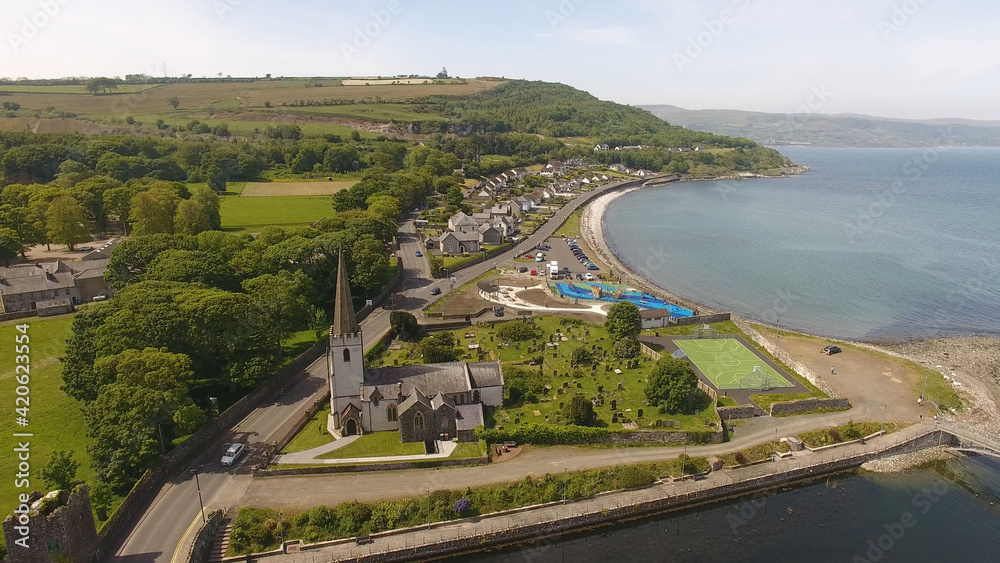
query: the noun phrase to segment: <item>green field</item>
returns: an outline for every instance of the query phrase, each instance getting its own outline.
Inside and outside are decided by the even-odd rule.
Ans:
[[[0,480],[0,513],[7,515],[15,508],[15,498],[18,493],[27,493],[33,490],[47,492],[38,473],[55,450],[73,451],[75,460],[79,463],[77,478],[93,485],[94,475],[86,449],[89,440],[81,408],[82,404],[66,395],[60,388],[63,382],[61,376],[62,366],[58,358],[64,353],[66,340],[70,335],[73,316],[68,315],[43,319],[31,318],[0,323],[0,341],[6,349],[14,351],[15,336],[21,334],[15,327],[20,324],[28,324],[30,368],[28,426],[20,427],[15,424],[15,367],[13,355],[5,355],[0,368],[0,380],[7,402],[7,411],[0,420],[0,432],[7,437],[9,446],[0,458],[0,473],[10,477]],[[11,453],[15,439],[11,437],[14,432],[34,433],[33,437],[24,439],[30,441],[30,489],[19,489],[14,487],[14,476],[17,472],[17,457]]]
[[[221,206],[222,226],[225,231],[258,231],[268,226],[289,227],[304,226],[334,214],[331,198],[327,196],[293,196],[252,198],[227,195],[222,201]]]
[[[95,95],[90,92],[86,91],[83,85],[36,86],[28,85],[0,85],[0,92],[21,93],[66,94]],[[156,84],[121,84],[115,89],[108,92],[116,94],[142,92],[161,86]]]
[[[334,116],[382,121],[409,121],[444,120],[445,118],[439,114],[414,111],[416,104],[342,104],[340,105],[293,107],[285,107],[277,108],[283,113],[305,115],[315,115]]]
[[[755,381],[754,368],[758,367],[769,385],[762,388],[794,387],[794,385],[736,339],[697,339],[695,340],[674,340],[674,342],[715,386],[718,389],[759,389],[764,380]]]
[[[319,456],[318,459],[339,459],[377,457],[408,455],[420,455],[425,453],[423,442],[402,443],[399,432],[387,431],[364,434],[348,445]]]

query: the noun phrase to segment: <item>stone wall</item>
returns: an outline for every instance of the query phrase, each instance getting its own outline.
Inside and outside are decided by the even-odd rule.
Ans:
[[[721,428],[713,429],[707,426],[705,433],[694,433],[683,431],[648,430],[619,432],[610,432],[594,439],[590,443],[625,444],[660,444],[723,443],[723,433]],[[707,434],[708,438],[704,439]]]
[[[21,536],[14,528],[20,525],[13,515],[8,515],[3,522],[4,535],[7,544],[8,560],[19,563],[52,563],[54,556],[60,556],[71,563],[87,563],[91,560],[97,544],[97,534],[87,487],[83,484],[68,495],[68,501],[46,517],[36,513],[29,513],[29,546],[26,550],[13,542]]]
[[[12,320],[37,316],[38,310],[28,310],[26,311],[22,311],[8,312],[0,313],[0,322]]]
[[[734,419],[742,419],[754,417],[757,409],[752,405],[743,405],[739,406],[720,407],[716,409],[722,421],[726,421]]]
[[[257,408],[272,401],[301,380],[305,369],[324,354],[329,341],[324,338],[300,355],[253,391],[234,404],[187,439],[183,444],[167,454],[155,467],[147,471],[129,493],[98,535],[97,559],[102,562],[112,553],[158,493],[162,485],[172,473],[185,467],[192,457],[204,452],[205,447]]]
[[[742,318],[734,315],[732,320],[748,337],[761,346],[771,355],[802,376],[826,394],[833,397],[840,397],[839,393],[831,387],[820,377],[807,367],[761,334]]]
[[[851,408],[848,398],[829,398],[827,399],[815,398],[786,402],[775,403],[771,405],[770,416],[803,413],[821,408],[842,410]]]
[[[188,563],[208,563],[214,541],[224,521],[224,514],[222,510],[216,510],[208,517],[208,521],[199,530],[193,542],[188,558]]]
[[[424,461],[388,463],[359,465],[347,465],[335,464],[302,468],[274,469],[256,469],[252,472],[255,477],[268,477],[298,475],[330,474],[341,473],[381,471],[417,469],[431,467],[467,466],[488,464],[488,458],[482,457],[480,458],[448,459],[431,459]]]
[[[436,559],[449,555],[500,547],[530,540],[556,536],[577,530],[621,523],[690,506],[737,497],[773,487],[806,480],[855,468],[870,459],[910,452],[937,446],[939,442],[943,445],[950,444],[956,439],[950,433],[932,431],[908,442],[884,449],[821,464],[765,475],[715,487],[627,505],[617,508],[587,513],[568,518],[505,529],[487,534],[469,535],[460,539],[413,547],[365,556],[356,560],[371,563]]]
[[[732,313],[724,313],[705,315],[696,315],[689,317],[681,317],[676,319],[676,325],[681,326],[701,324],[709,324],[718,322],[729,321],[732,317]]]

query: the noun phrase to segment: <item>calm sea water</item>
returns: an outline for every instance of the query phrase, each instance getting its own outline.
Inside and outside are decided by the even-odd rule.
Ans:
[[[631,192],[610,204],[605,217],[606,237],[621,259],[640,274],[682,296],[715,308],[811,333],[855,339],[899,339],[911,337],[1000,333],[1000,149],[850,149],[782,148],[783,153],[813,171],[793,178],[716,182],[695,182]]]
[[[805,561],[882,562],[975,562],[1000,561],[1000,463],[987,458],[969,458],[937,463],[933,466],[896,475],[845,475],[653,519],[623,527],[570,537],[563,540],[460,559],[471,563],[554,562],[656,562],[673,561],[712,562]]]

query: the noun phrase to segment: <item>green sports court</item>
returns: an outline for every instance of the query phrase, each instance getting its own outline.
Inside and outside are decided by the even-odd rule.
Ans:
[[[673,342],[712,383],[719,390],[740,389],[765,390],[796,387],[794,383],[790,382],[788,377],[780,373],[742,343],[733,338],[700,338],[696,339],[674,339]]]

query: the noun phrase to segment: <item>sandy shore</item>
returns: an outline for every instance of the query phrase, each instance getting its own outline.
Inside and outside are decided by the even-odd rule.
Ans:
[[[895,344],[856,343],[863,346],[904,358],[932,368],[953,380],[964,382],[958,389],[969,408],[967,412],[948,418],[961,423],[986,436],[1000,436],[1000,348],[1000,339],[991,337],[960,337],[925,340],[918,340]],[[711,310],[694,302],[682,298],[636,274],[616,256],[607,243],[604,232],[604,216],[607,208],[614,200],[638,188],[631,188],[605,194],[597,198],[586,207],[580,220],[581,236],[594,254],[624,283],[657,295],[703,314],[712,314]]]

